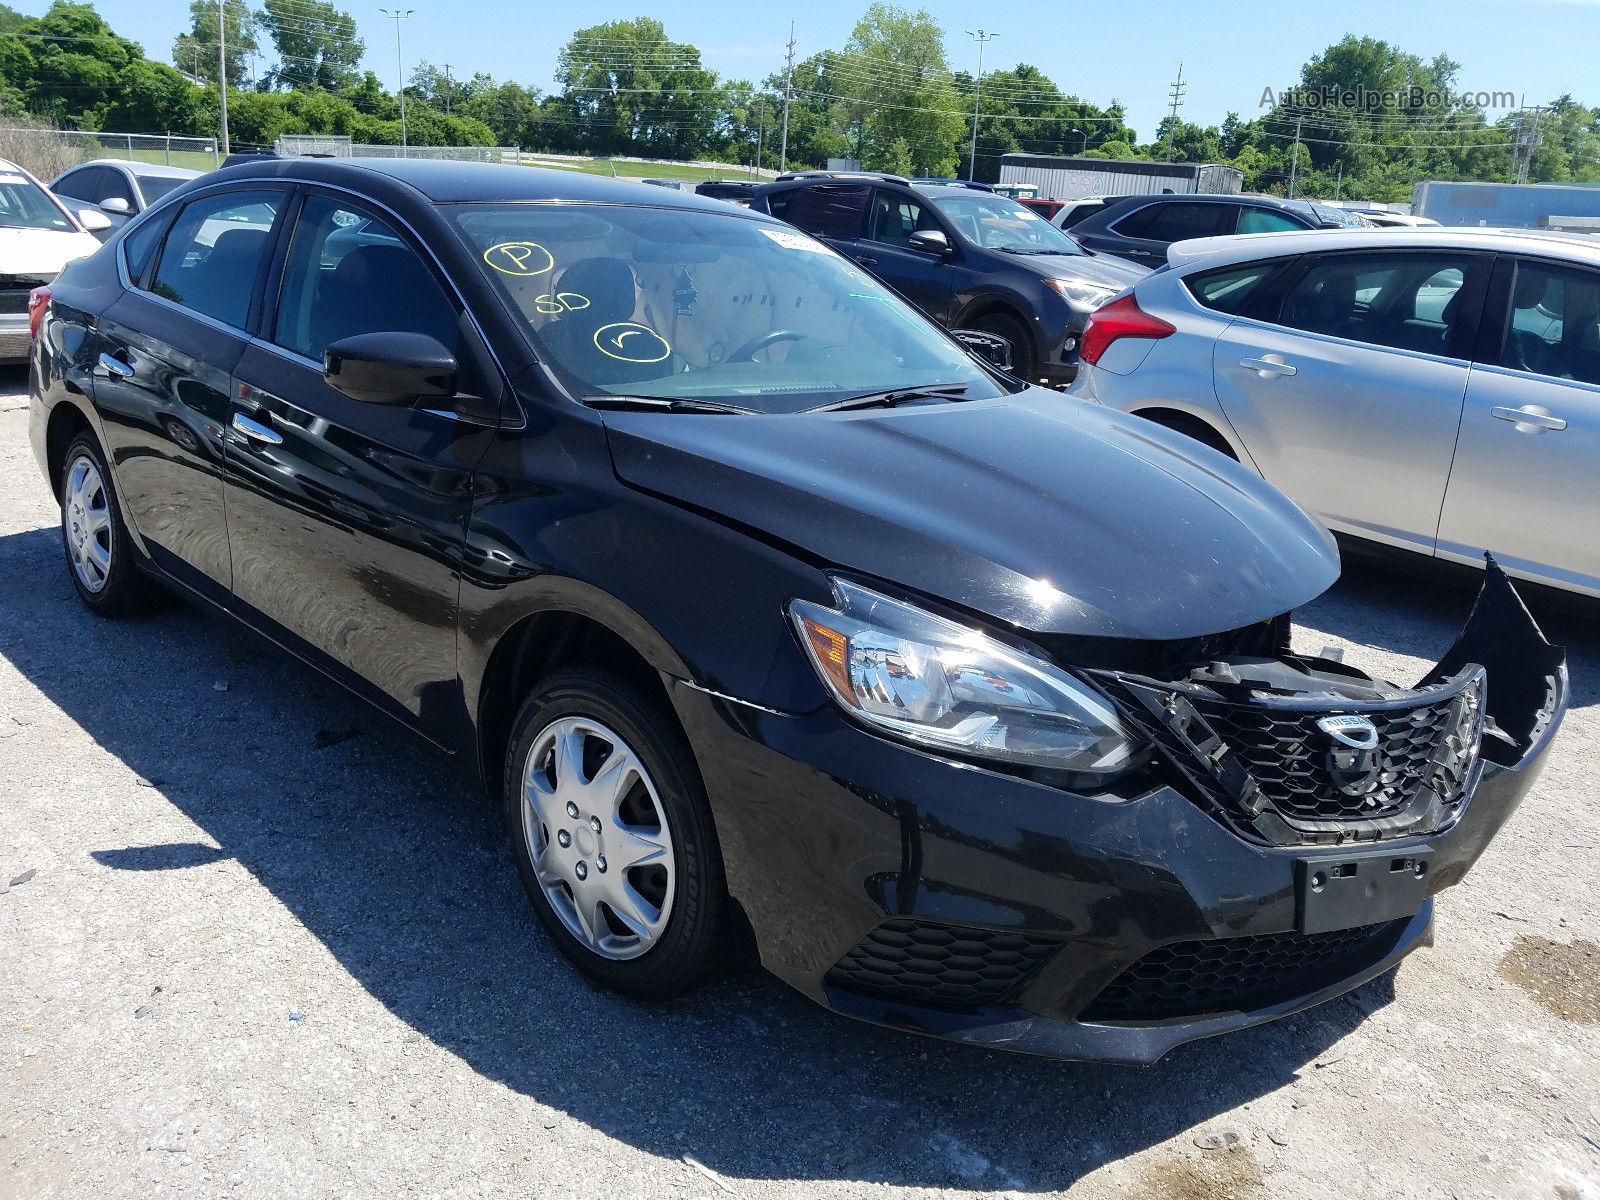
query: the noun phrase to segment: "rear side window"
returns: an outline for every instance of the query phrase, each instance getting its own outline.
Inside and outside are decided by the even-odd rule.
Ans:
[[[1520,262],[1513,288],[1511,317],[1500,363],[1512,369],[1551,378],[1600,385],[1600,274],[1542,263]]]
[[[229,192],[193,201],[182,209],[165,243],[149,290],[193,311],[238,328],[245,325],[255,281],[269,249],[271,229],[283,201],[282,192]]]
[[[1150,204],[1118,219],[1113,227],[1116,233],[1129,237],[1170,242],[1232,233],[1237,209],[1229,204],[1208,204],[1177,201]]]
[[[1260,208],[1248,207],[1241,211],[1236,231],[1240,234],[1302,230],[1307,226],[1282,213]]]
[[[1263,285],[1282,265],[1279,260],[1259,263],[1238,265],[1185,277],[1184,284],[1199,303],[1208,308],[1231,315],[1241,315],[1253,297],[1259,294]]]
[[[1459,310],[1458,299],[1465,282],[1469,259],[1456,255],[1378,253],[1366,254],[1332,254],[1315,261],[1284,298],[1279,323],[1297,329],[1387,347],[1446,356]]]
[[[872,196],[872,188],[865,186],[820,185],[796,189],[786,195],[787,204],[781,209],[769,200],[773,214],[815,236],[848,239],[861,237]]]

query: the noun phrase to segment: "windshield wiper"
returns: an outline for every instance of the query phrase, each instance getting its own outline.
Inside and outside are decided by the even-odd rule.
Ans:
[[[605,410],[643,411],[661,411],[691,413],[709,413],[743,415],[752,415],[752,410],[714,401],[686,398],[679,398],[639,395],[615,395],[608,394],[584,397],[583,402],[590,407]]]
[[[932,399],[940,399],[956,401],[967,399],[965,395],[970,385],[949,385],[892,389],[863,394],[813,408],[804,411],[813,413],[818,412],[843,411],[876,407],[892,407],[900,404]]]
[[[1075,253],[1070,250],[1029,247],[1031,248],[1002,246],[995,248],[1003,252],[1018,255],[1062,255],[1071,256]]]

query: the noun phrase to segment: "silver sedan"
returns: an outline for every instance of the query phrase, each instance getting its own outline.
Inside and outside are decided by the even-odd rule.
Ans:
[[[1083,362],[1073,393],[1178,429],[1248,465],[1342,534],[1480,567],[1487,549],[1513,574],[1600,597],[1600,239],[1534,231],[1452,229],[1350,230],[1252,235],[1177,243],[1167,266],[1096,312],[1083,339]]]

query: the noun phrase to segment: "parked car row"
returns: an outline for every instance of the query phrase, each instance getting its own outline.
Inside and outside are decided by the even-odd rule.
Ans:
[[[1333,341],[1387,328],[1420,363],[1478,344],[1500,294],[1518,355],[1589,354],[1590,283],[1567,276],[1498,293],[1496,253],[1437,247],[1427,263],[1305,279],[1311,242],[1239,237],[1237,259],[1152,274],[1081,250],[1046,220],[987,190],[884,180],[795,180],[764,189],[751,207],[613,180],[484,163],[311,161],[232,167],[165,198],[35,294],[29,435],[60,510],[65,569],[82,604],[107,618],[141,611],[157,583],[241,622],[340,682],[453,759],[499,806],[516,870],[540,923],[574,965],[602,985],[647,1000],[684,992],[744,946],[788,984],[835,1011],[902,1030],[1065,1057],[1151,1062],[1181,1042],[1261,1023],[1342,994],[1432,941],[1433,896],[1461,880],[1533,784],[1566,708],[1566,667],[1495,568],[1458,645],[1414,688],[1289,649],[1290,614],[1338,577],[1329,532],[1253,470],[1150,421],[1042,388],[992,367],[940,327],[962,323],[980,264],[1033,304],[1015,317],[1039,325],[1054,295],[1055,340],[1095,301],[1120,292],[1088,325],[1095,385],[1180,344],[1150,331],[1254,312],[1252,331],[1303,308]],[[912,306],[879,281],[903,255],[909,292],[939,272],[972,279]],[[1286,353],[1251,343],[1247,368],[1294,380]],[[1352,375],[1306,399],[1326,410],[1365,385]],[[1213,385],[1192,367],[1170,376],[1190,394]]]

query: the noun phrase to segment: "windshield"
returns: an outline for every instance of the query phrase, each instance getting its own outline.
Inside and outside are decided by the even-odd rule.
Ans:
[[[1075,241],[1034,211],[1015,201],[998,195],[975,193],[933,197],[932,202],[965,239],[983,248],[1021,253],[1082,255],[1086,253]]]
[[[176,189],[190,182],[188,178],[148,175],[142,175],[138,177],[139,188],[144,197],[147,206],[152,205]]]
[[[735,215],[634,206],[512,203],[453,205],[453,215],[484,275],[526,324],[538,354],[578,397],[617,395],[720,402],[763,413],[794,412],[881,390],[964,384],[969,399],[1002,395],[1002,389],[962,348],[849,262],[800,231]]]
[[[72,231],[75,227],[58,206],[54,204],[41,188],[19,173],[0,169],[0,227],[42,229]]]

